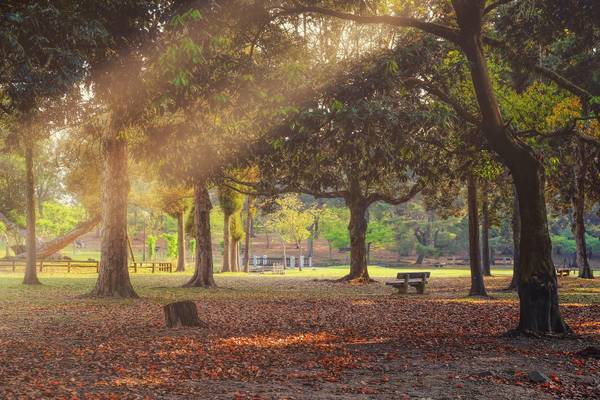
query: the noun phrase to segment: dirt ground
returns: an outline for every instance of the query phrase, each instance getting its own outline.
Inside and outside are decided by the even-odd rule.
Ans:
[[[462,278],[432,279],[427,295],[399,295],[381,283],[362,286],[284,277],[217,277],[218,290],[176,289],[185,276],[136,276],[134,283],[142,298],[138,300],[92,300],[79,298],[93,282],[93,276],[55,280],[49,277],[43,288],[23,289],[16,279],[0,287],[0,399],[337,399],[600,399],[600,360],[576,354],[587,346],[600,346],[600,283],[568,278],[562,279],[562,312],[578,336],[564,339],[513,338],[502,335],[517,324],[518,308],[515,295],[500,291],[508,284],[508,278],[488,278],[491,299],[469,299],[464,296],[470,280]],[[194,299],[208,328],[166,329],[163,321],[162,304],[181,299]],[[539,383],[530,379],[536,371],[544,375]]]

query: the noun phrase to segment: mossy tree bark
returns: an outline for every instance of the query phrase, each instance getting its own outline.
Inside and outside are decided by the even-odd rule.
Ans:
[[[185,271],[185,262],[186,254],[185,247],[186,249],[185,236],[185,224],[184,211],[180,210],[177,214],[178,236],[178,256],[176,272],[181,272]]]
[[[224,216],[223,242],[223,258],[221,272],[230,272],[231,270],[231,237],[230,233],[231,219],[231,214],[226,213]]]
[[[247,273],[250,271],[250,252],[253,220],[254,196],[247,196],[246,212],[245,233],[245,239],[243,255],[243,271]]]

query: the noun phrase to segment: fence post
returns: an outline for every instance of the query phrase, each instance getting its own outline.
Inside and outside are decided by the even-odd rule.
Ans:
[[[68,261],[67,266],[67,272],[70,273],[71,269],[71,261]]]
[[[43,261],[44,260],[40,261],[40,266],[39,271],[42,272],[43,270]]]
[[[153,261],[152,266],[152,273],[155,273],[155,264]]]
[[[295,268],[295,258],[294,256],[290,256],[289,259],[289,267],[291,268]]]
[[[304,266],[305,257],[302,255],[300,256],[299,257],[299,264],[300,268],[303,268]]]
[[[137,262],[135,262],[133,263],[134,267],[134,273],[137,273]]]
[[[257,257],[255,254],[253,257],[253,267],[256,267],[257,265]]]

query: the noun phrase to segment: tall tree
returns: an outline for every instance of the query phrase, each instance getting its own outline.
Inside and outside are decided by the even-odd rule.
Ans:
[[[518,192],[522,232],[520,246],[521,269],[519,289],[520,305],[520,319],[517,331],[541,333],[568,333],[570,329],[561,316],[558,303],[557,279],[551,255],[551,245],[548,228],[544,190],[545,177],[543,167],[530,147],[516,138],[504,122],[488,67],[484,43],[501,50],[510,56],[514,54],[504,43],[490,38],[484,34],[491,14],[507,3],[502,1],[486,5],[486,0],[452,0],[450,9],[446,2],[434,2],[428,7],[411,9],[406,7],[401,15],[360,15],[319,7],[295,7],[285,10],[285,14],[314,12],[364,23],[379,23],[402,27],[412,27],[434,35],[455,45],[467,59],[480,116],[470,120],[477,125],[491,150],[497,153],[502,161],[511,171]],[[577,87],[567,80],[533,62],[527,62],[524,66],[556,81],[560,86],[582,93]]]
[[[2,107],[0,111],[10,115],[14,123],[16,142],[21,149],[25,159],[26,175],[27,252],[27,265],[23,284],[39,284],[36,268],[36,247],[37,243],[35,228],[36,218],[34,169],[35,165],[35,147],[38,140],[49,133],[51,121],[57,122],[65,118],[67,94],[76,93],[75,85],[85,74],[87,50],[97,42],[102,42],[102,34],[95,28],[96,18],[88,18],[77,11],[77,6],[71,3],[43,4],[35,2],[5,1],[0,6],[0,12],[3,17],[0,21],[0,50],[1,60],[0,84],[2,88]]]
[[[412,199],[423,187],[424,180],[433,179],[438,174],[431,172],[441,165],[428,156],[435,151],[444,152],[429,135],[444,134],[437,130],[437,122],[444,118],[437,113],[434,105],[422,103],[418,91],[397,92],[394,86],[398,84],[396,53],[389,54],[382,60],[367,59],[344,70],[337,79],[331,81],[328,88],[318,95],[279,129],[282,137],[273,144],[276,151],[257,160],[261,168],[261,183],[265,192],[272,191],[305,193],[324,198],[343,198],[350,211],[349,225],[351,253],[350,273],[341,280],[370,281],[367,266],[367,211],[370,205],[378,201],[399,204]],[[399,53],[406,56],[410,51],[408,46]],[[440,168],[439,175],[444,175]]]

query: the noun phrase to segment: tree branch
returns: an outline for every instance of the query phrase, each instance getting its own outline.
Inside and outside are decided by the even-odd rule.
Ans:
[[[458,115],[466,121],[478,127],[481,125],[481,121],[476,116],[472,114],[456,100],[442,90],[431,83],[417,78],[411,78],[403,81],[405,85],[415,85],[425,90],[453,108]]]
[[[438,24],[424,21],[414,18],[401,16],[379,15],[358,15],[315,6],[299,6],[294,8],[284,9],[276,15],[278,16],[299,14],[304,13],[316,13],[356,22],[363,24],[384,24],[401,27],[409,27],[416,28],[421,30],[438,36],[448,40],[456,44],[460,44],[460,39],[459,32],[452,28]]]
[[[581,133],[576,130],[576,121],[580,119],[573,119],[566,125],[552,132],[543,133],[534,129],[518,132],[515,134],[522,137],[535,137],[541,140],[548,140],[560,138],[577,138],[589,144],[600,148],[600,138],[592,137]]]
[[[488,14],[497,8],[503,5],[510,3],[515,0],[498,0],[485,7],[483,14],[483,15],[487,15]]]
[[[505,42],[485,36],[482,39],[485,44],[490,46],[499,50],[508,58],[512,60],[517,60],[520,64],[548,79],[554,82],[560,87],[585,100],[590,100],[593,96],[590,92],[572,82],[568,79],[554,71],[539,65],[536,61],[518,54],[507,46]]]
[[[383,201],[389,204],[393,205],[397,205],[405,203],[413,198],[423,189],[424,185],[423,180],[417,181],[405,195],[400,197],[395,197],[391,196],[381,193],[375,193],[368,196],[367,200],[369,204],[373,203],[377,201]]]
[[[266,188],[259,183],[241,181],[233,177],[224,174],[223,178],[232,182],[235,184],[249,187],[255,189],[255,192],[247,192],[223,182],[222,184],[240,193],[250,195],[261,195],[270,196],[288,193],[299,193],[308,194],[318,198],[343,198],[347,195],[347,191],[331,191],[327,192],[321,191],[315,191],[307,188],[288,185],[277,188],[271,184],[269,188]]]

